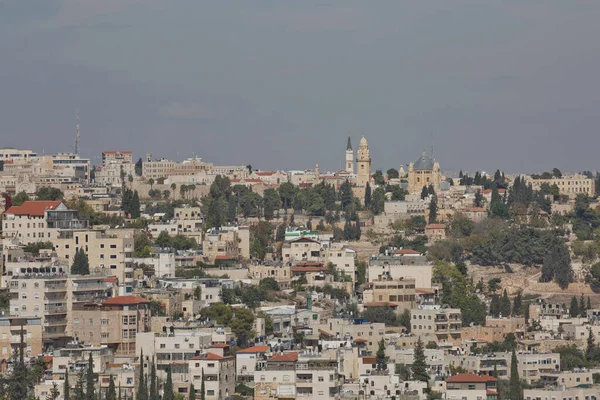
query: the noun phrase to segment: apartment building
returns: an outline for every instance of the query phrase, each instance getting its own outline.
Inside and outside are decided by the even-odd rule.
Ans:
[[[435,341],[436,343],[459,342],[461,338],[462,319],[460,309],[442,308],[439,306],[422,306],[411,310],[412,334],[422,337],[424,342],[430,341]]]
[[[65,204],[60,201],[27,201],[19,206],[13,206],[4,212],[3,217],[3,233],[5,237],[17,239],[20,243],[24,245],[37,242],[54,241],[58,236],[59,232],[64,230],[83,229],[88,227],[88,221],[79,217],[78,211],[68,209]]]
[[[60,259],[64,260],[68,263],[71,263],[79,249],[83,249],[88,257],[91,272],[106,275],[116,276],[121,284],[129,285],[133,283],[133,269],[132,260],[134,249],[134,237],[133,230],[119,229],[102,231],[90,230],[66,231],[62,232],[54,242],[54,250]]]
[[[154,161],[148,160],[142,163],[142,174],[144,178],[149,179],[154,179],[165,178],[171,175],[172,171],[176,169],[179,164],[178,162],[168,160],[163,158],[159,160]]]
[[[427,261],[426,257],[419,254],[419,253],[409,249],[401,249],[396,251],[394,255],[380,255],[369,260],[367,273],[369,281],[376,280],[378,276],[386,275],[393,279],[411,278],[415,280],[415,287],[421,289],[428,289],[432,287],[433,267],[431,263]]]
[[[103,151],[102,154],[102,161],[104,167],[111,164],[129,164],[133,163],[133,157],[131,151]]]
[[[44,272],[26,273],[11,276],[7,283],[10,289],[10,310],[12,315],[23,317],[39,317],[41,321],[43,344],[55,347],[65,344],[75,336],[72,325],[74,310],[83,304],[98,298],[104,298],[108,288],[103,276],[94,275],[84,276],[69,276],[60,272]]]
[[[105,186],[120,187],[124,182],[127,182],[129,176],[135,176],[135,164],[129,163],[115,163],[111,162],[100,167],[97,167],[95,173],[94,183],[98,185]]]
[[[338,373],[338,359],[324,358],[321,354],[299,353],[293,352],[277,354],[267,360],[265,370],[255,371],[254,377],[255,387],[254,398],[258,400],[267,399],[275,397],[280,399],[291,398],[331,399],[340,396],[341,382]]]
[[[416,306],[415,298],[416,294],[415,289],[415,279],[410,278],[393,280],[387,275],[383,275],[374,280],[367,283],[363,292],[363,303],[367,307],[371,304],[379,304],[383,303],[394,308],[397,313],[401,313],[406,309],[410,310]]]
[[[446,379],[446,394],[445,399],[452,400],[495,400],[498,398],[497,385],[497,379],[491,376],[485,375],[481,376],[473,374],[459,374]]]
[[[193,357],[188,361],[190,383],[194,384],[195,389],[198,394],[202,384],[203,376],[204,378],[205,391],[204,395],[206,400],[217,400],[229,397],[235,393],[235,385],[236,381],[235,374],[235,360],[232,356],[225,357],[212,353],[208,352]]]
[[[117,393],[117,398],[134,398],[139,377],[139,368],[133,365],[125,363],[109,363],[103,371],[98,374],[98,381],[104,397],[107,398],[108,389],[110,384],[110,380],[112,377]]]
[[[23,339],[24,353],[25,357],[34,357],[42,354],[43,345],[42,336],[42,325],[40,317],[8,317],[2,316],[0,319],[0,356],[3,359],[11,359],[11,357],[18,354],[21,343],[21,333]]]
[[[85,346],[72,342],[62,348],[54,350],[52,364],[52,373],[54,378],[64,380],[65,373],[68,371],[70,377],[75,377],[80,372],[84,372],[88,369],[89,357],[92,356],[92,369],[95,375],[104,372],[106,365],[114,361],[114,355],[112,349],[105,346],[101,347]]]
[[[316,262],[321,261],[322,253],[322,246],[320,242],[306,237],[301,237],[290,241],[286,241],[283,245],[282,252],[283,263],[298,261],[309,261]]]
[[[504,353],[495,353],[483,355],[477,355],[473,354],[467,355],[447,355],[450,369],[459,367],[470,373],[483,376],[490,376],[496,373],[499,378],[508,379],[510,373],[511,353],[506,352]]]
[[[280,289],[289,289],[291,284],[292,274],[290,265],[277,265],[279,264],[265,262],[264,264],[253,264],[249,265],[249,274],[252,279],[254,284],[258,284],[260,280],[267,278],[272,278],[276,280],[279,285]]]
[[[446,224],[428,224],[425,228],[425,234],[428,239],[428,243],[433,243],[437,241],[444,240],[446,237]]]
[[[250,259],[250,236],[249,227],[243,226],[238,227],[223,227],[209,231],[205,236],[202,242],[202,247],[204,256],[207,261],[212,264],[219,258],[235,259],[239,257],[246,259]]]
[[[236,361],[236,376],[238,380],[250,382],[254,381],[255,371],[264,371],[266,367],[267,355],[270,351],[269,346],[255,346],[240,350],[235,353]]]
[[[560,195],[565,195],[573,198],[580,194],[584,194],[593,197],[595,194],[595,179],[587,178],[586,176],[578,174],[566,175],[560,178],[555,177],[548,179],[528,179],[528,182],[531,183],[534,190],[539,190],[543,184],[547,184],[551,186],[555,185],[558,187]]]
[[[598,400],[600,397],[600,385],[583,385],[579,387],[569,388],[562,386],[544,388],[524,389],[523,394],[523,399],[526,400]]]
[[[518,353],[517,355],[519,370],[519,377],[529,383],[541,380],[541,376],[547,374],[560,371],[560,353]]]
[[[22,150],[11,148],[0,148],[0,161],[5,161],[9,160],[12,161],[19,160],[26,161],[37,157],[37,154],[30,150]]]
[[[68,153],[59,153],[51,156],[50,160],[52,167],[54,173],[60,175],[66,175],[75,177],[82,182],[89,182],[90,172],[90,159],[81,158],[78,154]]]
[[[150,321],[151,313],[148,300],[134,296],[119,296],[105,300],[100,303],[88,303],[73,310],[73,335],[78,338],[80,342],[96,346],[105,345],[111,348],[116,356],[134,356],[136,349],[136,337],[138,332],[150,332]]]
[[[545,385],[558,387],[559,386],[570,388],[582,385],[588,385],[594,383],[593,375],[596,371],[583,368],[581,369],[576,369],[572,371],[559,371],[548,373],[540,373],[540,379]]]
[[[332,244],[328,249],[324,250],[325,263],[332,263],[337,271],[352,278],[354,283],[357,281],[358,275],[355,264],[356,252],[344,245],[336,244]]]

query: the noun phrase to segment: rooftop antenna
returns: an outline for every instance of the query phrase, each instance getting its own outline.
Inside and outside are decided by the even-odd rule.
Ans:
[[[79,150],[80,130],[79,123],[79,111],[77,107],[76,109],[76,135],[74,148],[75,154],[77,154],[78,155],[80,151]]]

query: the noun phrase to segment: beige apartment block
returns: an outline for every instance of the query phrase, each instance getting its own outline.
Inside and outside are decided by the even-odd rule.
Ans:
[[[428,224],[425,228],[425,234],[427,238],[429,243],[431,243],[442,240],[446,238],[446,224]]]
[[[10,305],[10,311],[12,315],[24,317],[34,316],[41,318],[42,336],[45,343],[50,344],[59,344],[64,343],[73,337],[70,324],[73,308],[81,304],[97,298],[103,298],[108,288],[103,276],[68,276],[64,273],[42,272],[24,273],[18,275],[13,275],[7,282],[11,294]]]
[[[559,386],[555,388],[544,388],[524,389],[523,394],[523,400],[563,400],[567,399],[569,400],[573,399],[586,400],[598,400],[600,397],[600,385],[588,385],[572,388],[567,388]]]
[[[382,305],[386,305],[394,308],[396,312],[400,314],[405,310],[410,310],[416,306],[416,302],[415,279],[410,278],[393,280],[387,275],[381,275],[376,279],[367,283],[363,295],[363,300],[365,307]]]
[[[4,212],[3,217],[3,235],[7,238],[14,238],[24,245],[31,243],[49,241],[54,241],[62,230],[78,229],[87,228],[89,221],[79,218],[78,212],[74,210],[70,210],[60,201],[27,201],[19,206],[13,206]]]
[[[87,303],[73,311],[73,335],[86,344],[97,346],[105,345],[111,348],[116,356],[134,356],[136,349],[136,337],[138,332],[150,332],[150,319],[151,313],[148,300],[134,296],[118,296],[99,303]]]
[[[214,263],[216,259],[221,258],[236,259],[239,257],[246,259],[250,259],[250,237],[249,228],[244,225],[239,227],[224,227],[212,230],[206,234],[202,243],[203,253],[206,260],[210,263]]]
[[[190,382],[193,383],[196,390],[196,394],[200,396],[199,392],[204,378],[205,391],[204,395],[206,400],[217,400],[227,398],[235,393],[235,385],[236,381],[235,374],[235,358],[231,357],[224,357],[213,353],[208,352],[193,357],[188,361]]]
[[[356,252],[347,246],[334,243],[324,252],[325,262],[328,263],[332,263],[337,271],[346,275],[352,278],[354,283],[357,281],[358,275],[355,264],[356,256]]]
[[[0,356],[3,359],[9,359],[18,354],[21,343],[21,333],[23,338],[24,353],[25,357],[35,357],[42,354],[43,345],[42,336],[42,327],[41,318],[32,316],[24,317],[6,317],[2,316],[0,319]]]
[[[254,382],[255,372],[258,371],[265,370],[267,358],[266,356],[270,351],[269,346],[253,346],[245,349],[239,350],[235,353],[236,359],[236,376],[238,380]]]
[[[29,160],[33,158],[37,157],[37,154],[30,150],[22,150],[11,148],[0,148],[0,160],[4,161],[11,160],[9,161],[22,160]]]
[[[585,194],[591,197],[595,195],[595,179],[591,179],[579,174],[573,175],[566,175],[560,178],[542,179],[528,179],[528,182],[531,183],[534,190],[539,190],[543,184],[554,185],[558,187],[560,195],[565,195],[573,198],[580,194]]]
[[[381,255],[369,260],[368,271],[368,277],[369,281],[375,280],[382,275],[386,275],[393,279],[405,279],[409,278],[414,279],[416,288],[423,289],[429,289],[432,287],[433,267],[431,263],[427,261],[426,257],[421,255],[415,251],[407,249],[396,250],[395,255]]]
[[[102,154],[102,160],[103,166],[114,164],[129,164],[133,163],[133,157],[131,151],[104,151]]]
[[[314,262],[321,261],[322,253],[322,246],[320,242],[306,237],[299,237],[301,238],[285,242],[282,248],[282,258],[285,263],[297,261],[312,261]]]
[[[98,374],[98,381],[104,397],[107,398],[108,390],[112,376],[117,393],[117,398],[134,398],[139,377],[139,369],[136,365],[120,363],[109,363],[103,371]]]
[[[290,287],[292,276],[292,268],[288,265],[275,265],[266,263],[264,264],[253,264],[249,266],[249,276],[253,279],[253,283],[258,284],[262,279],[269,278],[275,279],[279,285],[280,289],[289,289]]]
[[[69,231],[61,232],[61,235],[54,242],[54,250],[60,259],[64,260],[70,264],[73,260],[76,253],[79,249],[83,249],[86,253],[88,257],[91,272],[98,273],[109,276],[117,276],[120,284],[131,284],[133,281],[133,269],[132,260],[134,248],[134,239],[133,230],[119,229],[102,231],[91,230]]]
[[[461,339],[462,318],[460,309],[444,308],[437,306],[421,306],[411,310],[411,318],[412,328],[411,333],[418,336],[421,336],[424,342],[433,341],[437,343],[459,343]]]

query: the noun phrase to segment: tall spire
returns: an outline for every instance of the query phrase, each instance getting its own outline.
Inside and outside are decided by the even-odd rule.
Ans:
[[[347,145],[347,149],[345,150],[349,151],[353,150],[352,147],[351,140],[350,136],[348,136]]]

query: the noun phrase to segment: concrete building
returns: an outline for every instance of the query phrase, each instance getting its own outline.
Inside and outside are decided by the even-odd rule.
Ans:
[[[415,251],[407,249],[397,250],[393,256],[380,255],[376,257],[371,258],[368,263],[368,281],[376,280],[378,276],[386,275],[392,279],[404,279],[409,278],[414,279],[416,288],[424,289],[428,289],[432,287],[433,266],[427,261],[426,257],[421,255]]]
[[[133,230],[118,229],[104,231],[90,230],[68,231],[61,232],[60,236],[54,241],[54,250],[57,254],[59,258],[70,264],[74,258],[76,253],[79,249],[83,249],[88,257],[91,272],[106,275],[112,275],[117,277],[120,284],[131,285],[133,282],[133,266],[132,264],[134,248],[134,239]]]
[[[208,352],[193,357],[188,361],[190,382],[194,384],[197,392],[200,390],[204,376],[205,392],[205,398],[208,400],[218,400],[229,397],[235,393],[235,385],[236,381],[235,374],[236,370],[235,365],[235,359],[229,356],[225,357],[213,353]]]
[[[544,388],[524,389],[523,394],[523,400],[569,400],[575,399],[584,400],[598,400],[600,397],[600,385],[583,385],[579,387],[569,388],[562,386]]]
[[[445,399],[452,400],[494,400],[498,398],[497,387],[496,385],[497,379],[491,376],[486,375],[482,376],[471,374],[459,374],[446,379],[446,394]]]
[[[425,234],[427,238],[429,243],[433,243],[437,241],[444,240],[446,237],[446,224],[428,224],[425,228]]]
[[[37,154],[30,150],[22,150],[11,148],[0,148],[0,161],[27,161],[37,157]]]
[[[96,346],[105,345],[113,349],[114,354],[131,356],[135,355],[136,347],[136,337],[138,332],[150,332],[150,321],[151,313],[148,300],[134,296],[118,296],[99,303],[84,304],[73,311],[73,334],[82,342]]]
[[[27,201],[19,206],[13,206],[4,212],[3,217],[3,233],[6,238],[16,238],[20,243],[25,245],[30,243],[50,241],[54,241],[58,236],[59,232],[67,230],[88,228],[88,221],[79,217],[78,211],[68,209],[65,204],[60,201]]]
[[[23,337],[24,353],[24,357],[34,357],[42,354],[43,345],[42,336],[42,327],[41,318],[32,316],[28,317],[6,317],[2,316],[0,319],[0,356],[3,359],[11,359],[11,357],[18,355],[21,342],[21,332]]]
[[[298,237],[300,238],[285,242],[282,247],[282,254],[283,262],[286,263],[297,261],[305,261],[316,262],[321,261],[322,255],[322,246],[319,241],[305,237]]]
[[[527,181],[531,183],[534,190],[539,190],[544,183],[551,186],[555,185],[558,187],[560,195],[565,195],[573,198],[580,194],[585,194],[591,197],[595,196],[595,179],[587,178],[586,176],[578,174],[566,175],[560,178],[555,177],[548,179],[535,179],[531,178]]]
[[[254,382],[255,372],[265,370],[266,367],[267,355],[270,351],[269,346],[255,346],[240,350],[235,353],[236,359],[236,374],[237,380]]]
[[[420,193],[423,187],[427,187],[431,184],[436,192],[440,191],[441,176],[439,164],[432,158],[428,156],[424,152],[420,158],[413,163],[410,163],[408,173],[408,193]]]
[[[380,275],[377,279],[367,283],[363,292],[363,301],[366,306],[373,303],[385,303],[389,306],[391,306],[400,314],[406,309],[410,310],[416,306],[415,295],[415,280],[410,278],[395,280],[386,275]]]
[[[249,227],[245,226],[234,227],[222,227],[219,229],[214,229],[206,233],[205,237],[202,243],[203,254],[207,262],[213,264],[218,258],[225,259],[223,258],[234,260],[238,258],[246,259],[250,259],[250,238]]]
[[[104,167],[111,164],[132,164],[133,162],[132,151],[103,151],[102,154],[102,163]]]
[[[437,306],[421,306],[418,308],[411,310],[411,314],[412,328],[411,333],[418,336],[422,336],[424,342],[431,340],[437,343],[460,342],[461,336],[462,321],[460,309],[444,308]]]

